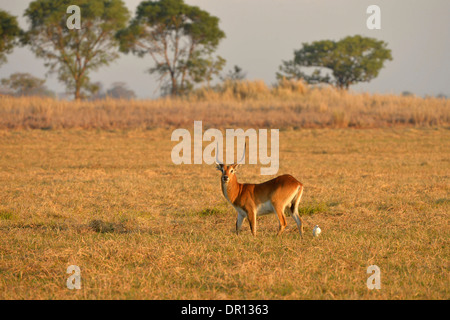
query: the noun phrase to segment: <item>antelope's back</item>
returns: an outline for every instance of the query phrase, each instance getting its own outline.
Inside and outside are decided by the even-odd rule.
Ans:
[[[254,192],[261,197],[261,201],[265,201],[265,199],[269,199],[275,196],[288,197],[299,188],[303,186],[297,179],[287,173],[286,175],[282,175],[262,183],[254,185]]]

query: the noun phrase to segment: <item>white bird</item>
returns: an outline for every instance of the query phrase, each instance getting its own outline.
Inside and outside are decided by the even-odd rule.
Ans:
[[[321,232],[321,230],[317,224],[313,229],[313,235],[314,237],[318,237]]]

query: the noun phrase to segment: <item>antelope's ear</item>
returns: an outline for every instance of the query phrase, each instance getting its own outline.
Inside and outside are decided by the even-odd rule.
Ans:
[[[235,170],[242,165],[238,163],[237,164],[233,164],[232,166]]]
[[[216,169],[222,172],[223,172],[223,164],[216,164]]]

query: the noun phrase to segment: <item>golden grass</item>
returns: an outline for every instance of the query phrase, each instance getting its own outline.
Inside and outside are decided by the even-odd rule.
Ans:
[[[0,98],[0,129],[63,129],[67,128],[104,129],[138,129],[191,127],[194,120],[202,120],[206,127],[224,128],[229,127],[268,127],[281,129],[298,128],[377,128],[397,126],[448,126],[450,122],[450,99],[424,98],[413,96],[382,95],[341,91],[329,87],[321,88],[311,88],[300,82],[283,80],[270,89],[261,81],[226,82],[217,90],[203,88],[196,91],[187,97],[175,99],[163,98],[155,100],[108,100],[74,102],[32,97],[19,98],[5,97]]]
[[[319,299],[449,299],[449,192],[450,130],[442,128],[386,128],[361,130],[343,129],[325,129],[285,130],[280,133],[280,174],[291,173],[305,184],[305,191],[300,210],[307,226],[305,238],[300,240],[293,218],[288,218],[288,228],[283,236],[276,238],[277,221],[274,215],[258,218],[258,237],[253,238],[245,222],[241,236],[234,235],[235,212],[220,193],[219,172],[209,165],[173,165],[170,160],[171,130],[62,130],[0,131],[0,299]],[[45,101],[66,111],[76,106],[80,110],[89,110],[107,102],[59,103],[48,100],[33,100],[40,115],[50,109]],[[82,290],[66,289],[66,267],[73,264],[81,268]],[[268,178],[259,175],[259,166],[244,165],[238,174],[239,182],[260,182]],[[381,268],[381,290],[367,290],[367,267],[374,264]],[[31,100],[8,100],[2,102],[2,114],[16,102],[26,104]],[[320,225],[322,233],[319,239],[312,238],[311,229],[316,224]],[[142,104],[154,103],[162,107],[166,101],[130,103],[132,111]],[[102,111],[118,109],[121,102],[116,102]],[[171,109],[180,101],[167,103]],[[19,110],[32,107],[22,105]]]

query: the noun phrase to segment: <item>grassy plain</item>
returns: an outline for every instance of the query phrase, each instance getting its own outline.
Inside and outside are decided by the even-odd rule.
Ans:
[[[445,127],[397,127],[377,129],[294,129],[287,126],[280,134],[280,174],[291,173],[305,185],[300,211],[306,224],[306,236],[300,240],[293,218],[288,217],[288,228],[280,238],[275,236],[278,225],[275,214],[258,218],[258,236],[252,237],[246,222],[239,237],[234,234],[235,212],[220,193],[219,172],[209,165],[173,165],[169,154],[175,143],[170,141],[171,130],[162,128],[146,129],[102,129],[0,130],[0,299],[449,299],[450,130]],[[259,175],[260,165],[243,165],[238,174],[239,182],[261,182],[269,177]],[[66,286],[68,265],[77,265],[81,268],[82,290],[69,290]],[[374,264],[381,268],[381,290],[367,290],[367,267]],[[322,229],[321,237],[313,239],[311,229],[317,223]]]

